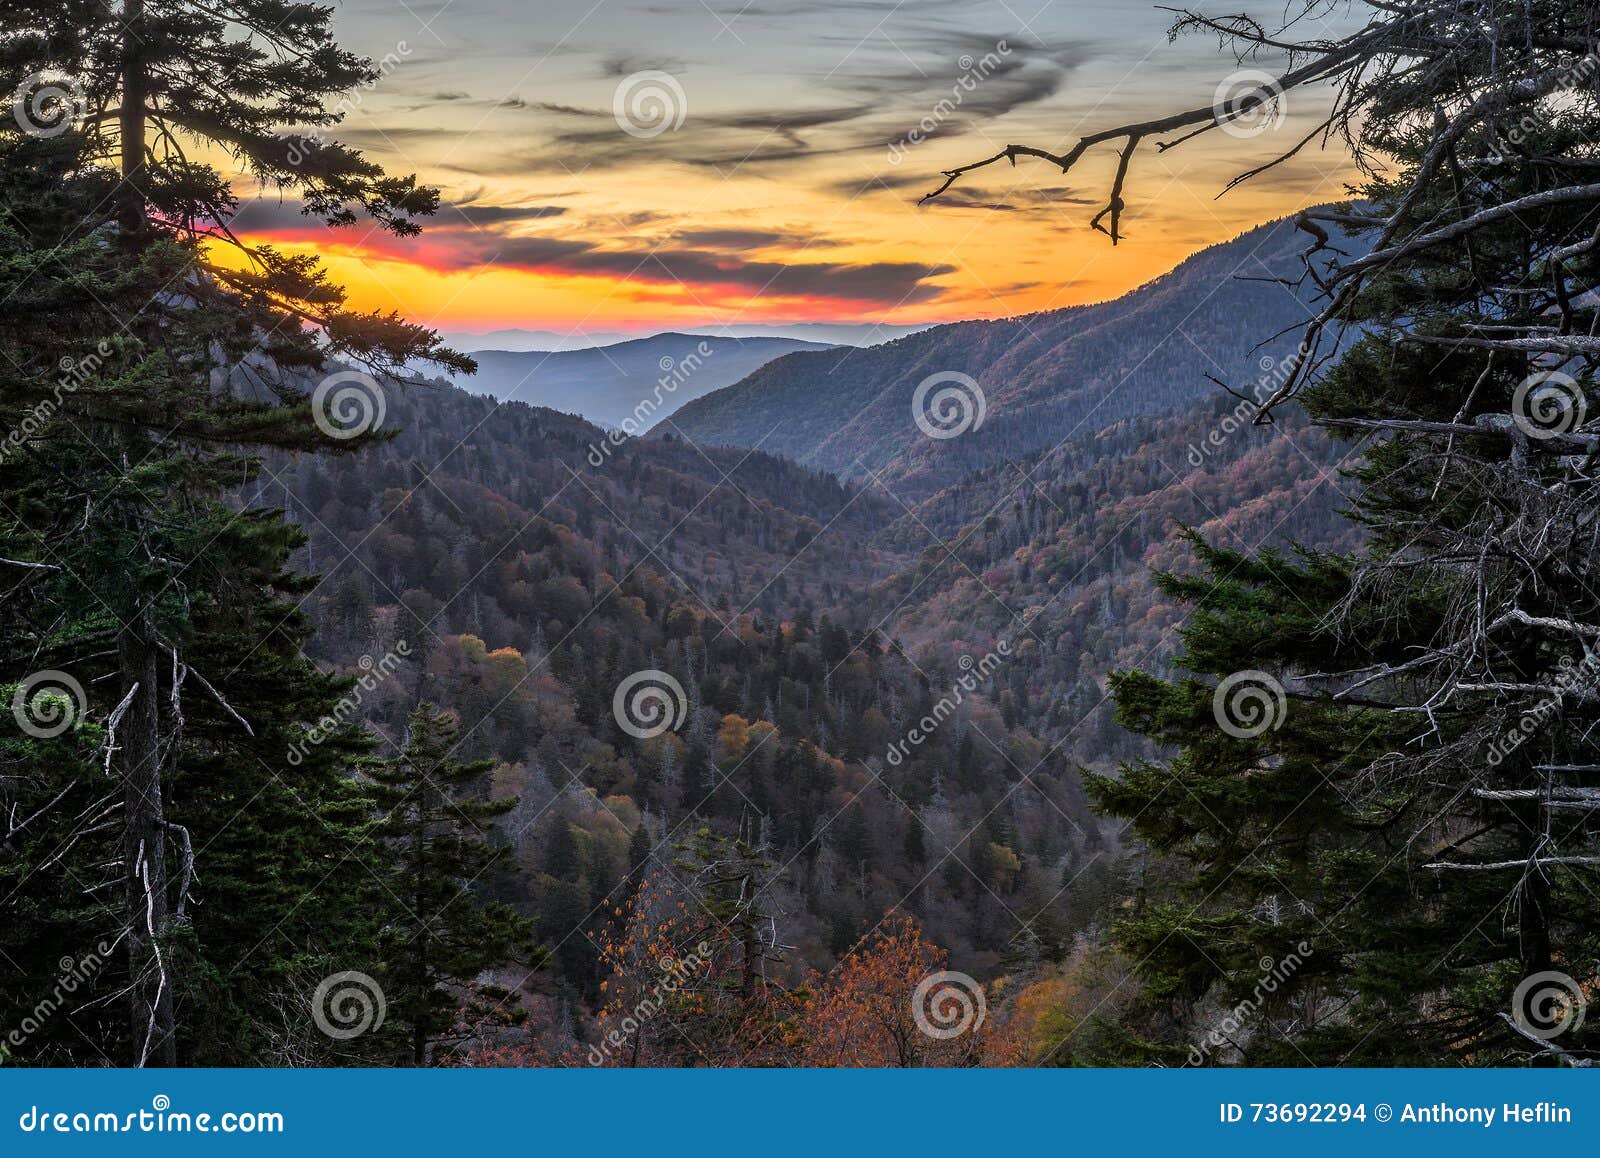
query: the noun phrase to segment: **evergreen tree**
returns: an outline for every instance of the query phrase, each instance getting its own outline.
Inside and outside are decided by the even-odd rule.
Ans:
[[[346,769],[372,746],[369,735],[330,723],[351,681],[321,674],[300,652],[310,627],[294,605],[310,584],[284,570],[302,535],[271,512],[232,509],[213,499],[161,488],[151,479],[151,500],[137,503],[151,518],[141,546],[155,557],[190,561],[169,584],[144,596],[161,631],[162,677],[180,698],[181,714],[172,708],[159,761],[164,783],[157,810],[161,855],[172,859],[169,889],[150,889],[144,931],[160,949],[156,975],[164,1004],[114,1021],[100,1004],[72,1045],[90,1047],[86,1060],[114,1058],[153,1061],[315,1060],[316,1040],[283,1055],[283,1009],[298,1005],[320,975],[368,953],[382,907],[351,908],[328,883],[330,863],[361,876],[381,868],[357,837],[371,806]],[[70,436],[0,468],[13,502],[0,524],[0,550],[11,559],[50,559],[12,591],[4,611],[8,669],[53,665],[71,689],[59,710],[76,725],[54,738],[27,738],[27,722],[50,706],[29,704],[10,752],[6,802],[34,820],[10,834],[18,887],[4,896],[6,934],[17,960],[54,961],[65,946],[119,945],[128,939],[128,906],[104,873],[153,850],[123,846],[126,828],[116,820],[127,787],[105,777],[125,740],[130,700],[114,702],[120,616],[142,595],[116,586],[125,577],[127,481],[121,469]],[[96,969],[95,987],[124,992],[137,980],[135,959],[119,952],[117,962]],[[26,901],[33,890],[64,887],[81,896],[52,915]],[[159,1027],[187,1016],[181,1040]],[[20,983],[39,986],[50,974],[43,966]]]
[[[389,1010],[409,1028],[409,1056],[415,1066],[427,1064],[430,1045],[465,1017],[469,1024],[504,1007],[510,995],[505,989],[478,982],[480,972],[526,954],[532,927],[503,904],[478,902],[471,891],[505,854],[487,838],[486,823],[515,807],[516,799],[493,801],[473,798],[473,790],[491,768],[492,761],[461,763],[450,759],[459,737],[453,719],[424,702],[410,716],[408,738],[402,755],[370,768],[376,802],[385,815],[371,830],[392,852],[394,859],[387,883],[403,912],[380,937]]]
[[[628,849],[628,870],[629,892],[636,892],[643,882],[647,874],[653,850],[653,841],[646,821],[642,818],[631,834]]]
[[[1367,547],[1351,559],[1248,557],[1201,549],[1209,577],[1165,584],[1198,604],[1182,663],[1218,684],[1127,674],[1116,685],[1126,723],[1181,752],[1092,783],[1102,803],[1195,877],[1193,898],[1148,897],[1119,932],[1153,999],[1173,1006],[1179,1047],[1205,1019],[1204,1001],[1227,1003],[1288,943],[1316,947],[1316,964],[1273,986],[1263,1016],[1226,1048],[1245,1057],[1496,1062],[1517,1051],[1539,1064],[1586,1063],[1592,1037],[1568,1031],[1600,941],[1590,899],[1599,859],[1591,817],[1600,794],[1589,742],[1600,699],[1594,692],[1600,612],[1586,578],[1600,565],[1592,524],[1599,432],[1589,418],[1594,385],[1597,263],[1592,145],[1600,129],[1593,7],[1581,0],[1536,0],[1463,14],[1453,6],[1371,4],[1368,25],[1340,40],[1293,44],[1250,19],[1181,15],[1174,30],[1218,33],[1242,53],[1288,50],[1290,70],[1232,101],[1085,136],[1067,155],[1019,146],[947,173],[943,192],[970,171],[1022,154],[1069,169],[1094,145],[1119,139],[1124,151],[1096,227],[1118,240],[1130,157],[1148,139],[1186,139],[1262,115],[1290,92],[1327,81],[1337,90],[1323,130],[1342,133],[1372,174],[1360,203],[1303,212],[1305,279],[1323,298],[1299,348],[1252,402],[1260,424],[1296,395],[1317,424],[1366,439],[1352,514],[1367,532]],[[1271,1040],[1286,993],[1298,998],[1288,1049]],[[1297,153],[1309,137],[1239,181]]]
[[[194,849],[210,847],[211,833],[189,834],[172,817],[172,783],[198,699],[210,698],[250,736],[253,726],[221,693],[227,673],[193,666],[209,650],[194,609],[230,601],[258,611],[275,578],[222,597],[207,591],[201,577],[228,576],[222,552],[197,531],[229,520],[190,522],[196,506],[251,480],[255,469],[244,448],[352,449],[378,432],[340,427],[311,386],[333,358],[352,358],[376,371],[397,370],[416,357],[471,370],[429,331],[389,315],[352,312],[313,260],[246,245],[226,227],[238,206],[229,175],[187,154],[185,140],[229,159],[240,171],[299,195],[307,213],[339,226],[364,213],[397,235],[416,232],[412,217],[434,212],[438,195],[407,177],[390,177],[356,153],[320,136],[343,115],[324,101],[379,77],[379,69],[331,42],[329,8],[277,0],[245,0],[224,12],[196,3],[46,6],[18,0],[0,4],[0,82],[48,125],[20,115],[0,125],[0,170],[8,213],[0,237],[11,304],[0,382],[6,401],[35,415],[6,482],[50,501],[8,511],[7,538],[23,545],[10,564],[51,580],[30,586],[29,636],[8,660],[32,665],[42,643],[68,662],[88,654],[81,645],[109,630],[116,663],[82,707],[105,726],[106,765],[121,785],[122,945],[131,1061],[170,1064],[177,1060],[177,979],[161,946],[184,926]],[[73,554],[93,556],[88,571],[65,563],[55,503],[84,512]],[[63,76],[82,101],[35,102],[51,78]],[[241,522],[274,517],[241,512]]]

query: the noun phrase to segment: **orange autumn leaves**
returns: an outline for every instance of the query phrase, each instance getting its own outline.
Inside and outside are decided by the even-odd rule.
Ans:
[[[929,992],[928,981],[946,974],[947,952],[926,939],[916,918],[893,911],[827,974],[812,973],[795,986],[767,976],[747,991],[741,985],[740,945],[690,904],[644,881],[631,899],[609,911],[616,925],[599,937],[600,956],[608,972],[600,1005],[578,1039],[547,1029],[534,1045],[482,1046],[464,1064],[475,1066],[937,1068],[1107,1065],[1100,1014],[1125,1009],[1133,992],[1123,960],[1082,940],[1064,964],[1020,982],[1005,978],[965,993],[969,1003],[936,1007],[942,985]]]
[[[572,1046],[556,1064],[618,1067],[669,1066],[947,1067],[1021,1065],[1026,1055],[1003,1012],[997,1015],[980,990],[970,995],[976,1007],[956,1024],[933,1017],[935,1033],[925,1029],[929,1006],[919,988],[946,969],[946,951],[925,939],[919,923],[907,914],[892,912],[828,973],[809,975],[794,984],[765,973],[753,987],[743,984],[742,945],[694,906],[645,881],[629,901],[613,910],[615,926],[599,938],[600,956],[609,973],[588,1041]]]
[[[945,971],[946,950],[925,940],[920,925],[909,915],[893,913],[816,985],[804,1011],[803,1064],[830,1067],[954,1067],[1006,1063],[1005,1036],[988,1016],[988,1000],[980,991],[966,993],[964,1004],[943,1017],[929,1004],[952,999],[926,983]]]

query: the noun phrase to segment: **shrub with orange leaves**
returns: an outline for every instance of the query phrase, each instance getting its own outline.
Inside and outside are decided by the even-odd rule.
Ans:
[[[948,956],[943,948],[924,939],[919,923],[909,915],[893,912],[824,978],[818,980],[805,1012],[802,1050],[806,1065],[848,1067],[953,1067],[984,1064],[984,1047],[990,1037],[985,994],[975,988],[959,994],[941,979]],[[944,1009],[928,1004],[945,1001]]]

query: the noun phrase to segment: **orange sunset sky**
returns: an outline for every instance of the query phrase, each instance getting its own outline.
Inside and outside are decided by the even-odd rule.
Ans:
[[[1017,314],[1106,299],[1160,274],[1197,249],[1304,206],[1338,198],[1354,175],[1340,152],[1308,146],[1301,156],[1216,200],[1228,178],[1299,141],[1319,120],[1316,97],[1292,92],[1279,123],[1248,139],[1213,133],[1162,154],[1148,145],[1135,157],[1121,246],[1087,228],[1104,197],[1114,157],[1109,147],[1066,177],[1040,161],[980,170],[936,202],[916,205],[944,168],[988,156],[1010,142],[1063,151],[1083,132],[1214,101],[1220,83],[1243,68],[1276,74],[1282,60],[1236,61],[1203,36],[1167,41],[1169,14],[1139,0],[522,0],[463,0],[395,5],[389,0],[353,0],[335,10],[343,45],[383,63],[380,83],[347,97],[345,124],[332,134],[386,166],[440,186],[447,204],[418,239],[392,239],[363,225],[335,231],[299,216],[296,205],[242,182],[238,229],[248,238],[319,251],[358,306],[388,308],[456,335],[512,327],[583,334],[819,320],[912,323]],[[1301,37],[1341,35],[1342,4],[1295,30]]]

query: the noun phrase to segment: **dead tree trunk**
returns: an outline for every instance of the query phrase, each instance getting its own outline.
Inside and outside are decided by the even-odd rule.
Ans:
[[[158,694],[158,651],[147,612],[140,612],[118,638],[123,696],[132,696],[119,730],[119,764],[124,796],[123,855],[128,926],[129,1006],[134,1065],[174,1065],[176,1061],[171,974],[160,943],[169,926],[165,848],[166,833],[161,777],[160,710]]]
[[[117,191],[117,216],[126,241],[137,245],[144,233],[146,222],[146,204],[144,191],[146,175],[145,137],[148,86],[141,34],[144,30],[144,0],[125,0],[122,16],[124,32],[121,48],[121,99],[118,113],[121,183]]]
[[[123,860],[128,926],[129,981],[128,996],[134,1065],[174,1065],[176,1060],[171,972],[160,942],[169,926],[160,720],[158,642],[152,610],[145,606],[135,584],[133,609],[117,641],[122,694],[128,706],[119,731],[118,765],[124,796]],[[125,0],[122,14],[121,89],[118,113],[121,183],[117,193],[117,213],[125,244],[136,247],[144,244],[147,207],[145,137],[149,85],[143,47],[145,0]],[[143,529],[137,510],[129,521],[130,542],[141,542]],[[143,459],[142,447],[124,447],[124,468]]]

